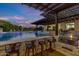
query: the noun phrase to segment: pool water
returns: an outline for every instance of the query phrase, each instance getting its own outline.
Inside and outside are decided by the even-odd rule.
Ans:
[[[14,38],[14,39],[19,37],[20,38],[24,37],[27,38],[36,37],[43,36],[47,36],[48,34],[48,32],[42,32],[38,31],[40,32],[1,32],[0,35],[0,41],[4,41],[11,40]],[[39,34],[36,34],[37,33]]]

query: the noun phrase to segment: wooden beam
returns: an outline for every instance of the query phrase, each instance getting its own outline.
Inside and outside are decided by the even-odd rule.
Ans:
[[[44,10],[48,8],[51,4],[51,3],[46,4],[48,5],[44,5],[44,7],[40,10]]]
[[[63,10],[67,9],[73,6],[77,5],[77,3],[67,3],[63,4],[57,8],[53,10],[58,13],[59,12]],[[51,11],[52,11],[52,10],[51,9]]]
[[[59,5],[61,3],[57,3],[56,5],[56,3],[53,5],[51,6],[53,7],[47,8],[48,9],[44,11],[47,12],[51,10],[55,7]]]
[[[55,14],[55,34],[57,37],[58,33],[58,16],[59,15]]]

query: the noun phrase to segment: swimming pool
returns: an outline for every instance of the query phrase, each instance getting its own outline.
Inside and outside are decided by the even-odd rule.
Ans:
[[[0,41],[6,41],[15,39],[28,38],[32,38],[42,36],[47,36],[48,34],[48,32],[43,32],[37,31],[39,32],[1,32],[0,35]],[[35,34],[38,33],[38,35]]]

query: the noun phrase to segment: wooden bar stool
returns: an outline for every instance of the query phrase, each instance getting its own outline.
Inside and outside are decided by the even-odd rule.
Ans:
[[[53,43],[55,48],[55,44],[56,40],[53,36],[51,40],[50,38],[48,41],[50,45],[50,48],[48,49],[51,53],[53,51],[52,47],[52,43]]]
[[[5,52],[7,53],[6,56],[9,56],[15,53],[16,53],[18,57],[19,55],[20,44],[18,43],[13,43],[15,44],[10,44],[5,46]]]
[[[21,44],[22,43],[18,43],[13,46],[15,46],[15,50],[14,50],[15,52],[15,54],[16,52],[18,57],[20,53],[19,52]]]
[[[49,54],[48,50],[49,52],[49,49],[52,49],[52,45],[51,41],[48,41],[51,39],[47,38],[43,38],[43,45],[45,45],[45,50],[43,50],[45,55],[47,56]],[[48,46],[50,43],[50,48],[48,48]],[[48,43],[49,43],[49,44],[48,45]],[[44,49],[44,48],[43,47],[43,49]]]
[[[10,56],[11,51],[12,53],[12,48],[11,44],[7,45],[5,47],[6,56]]]
[[[45,54],[48,55],[48,42],[49,44],[48,38],[45,38],[44,42],[45,46]]]
[[[45,38],[44,43],[45,41],[45,46],[47,51],[48,50],[47,46],[48,48],[48,42],[49,44],[48,38]]]
[[[0,48],[0,56],[6,56],[5,49],[5,45],[1,45]]]
[[[39,40],[39,44],[41,47],[41,54],[43,57],[44,53],[44,44],[45,44],[44,40],[40,39],[42,40]]]
[[[35,53],[35,47],[36,49],[35,44],[35,40],[31,40],[33,41],[27,41],[26,44],[26,50],[25,54],[26,56],[26,52],[28,56],[30,56],[30,51],[32,48],[32,54],[34,57]],[[29,44],[29,42],[30,42],[30,43]]]

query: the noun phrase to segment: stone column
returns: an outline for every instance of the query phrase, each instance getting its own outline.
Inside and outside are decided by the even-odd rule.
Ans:
[[[75,31],[79,31],[79,19],[76,19],[75,22]]]
[[[66,24],[67,23],[63,22],[61,23],[60,24],[60,29],[65,30],[66,28]]]

